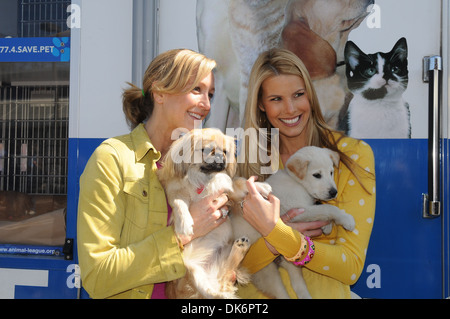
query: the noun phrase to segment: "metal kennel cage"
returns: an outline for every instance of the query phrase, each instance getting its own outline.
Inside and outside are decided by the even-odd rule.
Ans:
[[[0,95],[0,190],[12,190],[30,194],[48,194],[59,195],[67,193],[68,129],[68,96],[69,90],[68,86],[52,87],[37,87],[1,87]]]
[[[66,21],[68,15],[66,11],[71,2],[70,0],[18,0],[18,29],[19,37],[44,37],[57,34],[68,29]]]
[[[14,191],[37,195],[67,195],[68,130],[69,110],[69,63],[57,62],[31,62],[27,63],[3,62],[0,66],[0,191]],[[67,7],[71,4],[71,0],[17,0],[16,4],[8,5],[12,13],[10,19],[17,21],[17,31],[16,36],[20,38],[47,37],[55,36],[60,32],[67,32]]]

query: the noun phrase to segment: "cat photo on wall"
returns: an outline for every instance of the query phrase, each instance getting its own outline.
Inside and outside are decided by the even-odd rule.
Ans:
[[[348,88],[353,96],[350,101],[346,112],[341,118],[340,128],[344,130],[348,135],[357,138],[411,138],[410,112],[408,103],[403,99],[403,95],[408,85],[408,62],[407,58],[408,52],[406,39],[402,37],[396,43],[391,51],[386,53],[380,52],[372,54],[366,54],[352,41],[347,42],[344,52]]]

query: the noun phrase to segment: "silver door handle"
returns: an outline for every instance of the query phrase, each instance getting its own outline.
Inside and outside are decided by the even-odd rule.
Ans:
[[[439,56],[431,56],[424,59],[425,63],[428,67],[429,97],[429,125],[428,130],[429,134],[428,139],[428,194],[423,194],[423,218],[429,218],[438,217],[441,213],[440,190],[440,146],[441,128],[440,117],[441,109],[440,104],[441,100],[442,66],[442,58]]]

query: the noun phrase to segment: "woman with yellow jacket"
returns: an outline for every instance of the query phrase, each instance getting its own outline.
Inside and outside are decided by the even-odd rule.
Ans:
[[[239,164],[241,175],[248,178],[247,185],[250,191],[242,204],[244,218],[259,231],[262,237],[252,245],[243,262],[244,266],[254,274],[282,254],[289,261],[301,256],[295,263],[302,266],[302,273],[312,298],[351,298],[350,286],[356,282],[362,272],[374,220],[375,208],[375,177],[373,152],[367,143],[348,137],[330,128],[326,123],[322,115],[317,97],[307,70],[297,56],[289,51],[281,49],[273,49],[261,54],[254,64],[250,77],[245,115],[245,129],[266,129],[268,133],[274,128],[279,129],[279,154],[271,154],[272,160],[278,155],[281,170],[289,157],[302,147],[309,145],[328,148],[340,154],[340,166],[335,170],[335,180],[338,190],[338,198],[327,203],[335,205],[354,217],[356,225],[354,231],[346,231],[342,226],[335,226],[329,235],[323,235],[321,228],[327,222],[290,222],[291,219],[302,212],[302,207],[290,211],[280,219],[280,201],[272,195],[266,201],[256,190],[253,176],[257,176],[259,181],[264,181],[269,175],[262,174],[264,166],[261,162],[252,163],[248,160]],[[239,289],[242,298],[253,298],[266,297],[252,285]],[[290,288],[287,272],[281,273],[286,288],[291,298],[296,298],[295,292]],[[268,141],[262,141],[259,146],[269,150],[272,149],[269,136]],[[307,263],[299,259],[306,258],[308,251],[314,253],[312,259]],[[241,150],[249,160],[249,144]]]
[[[210,111],[210,101],[214,93],[214,79],[212,71],[216,65],[214,61],[190,50],[172,50],[155,57],[145,73],[142,90],[133,85],[123,93],[123,108],[127,119],[133,130],[128,134],[106,140],[97,148],[88,162],[80,180],[80,193],[78,213],[78,252],[83,286],[92,298],[164,298],[164,282],[184,277],[185,271],[180,248],[195,238],[204,235],[225,221],[219,209],[229,200],[225,194],[219,193],[209,197],[190,207],[194,222],[194,236],[176,236],[173,227],[168,226],[168,207],[163,189],[156,175],[160,160],[166,153],[173,141],[173,133],[180,129],[193,129],[195,121],[202,121]]]

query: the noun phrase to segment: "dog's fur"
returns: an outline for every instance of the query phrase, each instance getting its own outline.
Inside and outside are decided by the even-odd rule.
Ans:
[[[158,176],[165,189],[168,200],[173,210],[172,217],[176,234],[193,235],[193,220],[189,210],[190,204],[224,189],[229,198],[233,198],[233,178],[236,172],[235,147],[234,139],[223,134],[218,129],[194,129],[173,143],[164,160],[163,168],[158,171]],[[233,241],[233,230],[228,217],[225,222],[206,235],[195,239],[184,247],[183,258],[187,271],[186,277],[170,282],[166,286],[166,293],[169,298],[183,298],[209,299],[218,298],[222,299],[237,298],[234,278],[241,283],[248,283],[248,274],[239,266],[249,247],[249,242],[247,238],[241,237]]]
[[[334,167],[339,165],[339,154],[328,149],[309,146],[301,149],[291,156],[286,163],[286,169],[279,171],[267,179],[266,183],[271,186],[273,194],[280,199],[281,207],[280,215],[285,215],[291,208],[304,208],[305,212],[292,219],[291,222],[304,222],[321,220],[332,221],[350,231],[354,230],[355,224],[352,216],[342,211],[335,206],[327,204],[317,204],[318,201],[327,201],[335,198],[337,194],[336,185],[334,181]],[[275,262],[267,266],[252,276],[252,282],[262,291],[268,295],[281,299],[289,298],[280,277]],[[301,269],[281,258],[279,265],[288,271],[292,286],[298,298],[306,299],[311,298],[302,276]],[[233,225],[236,234],[249,237],[251,244],[261,236],[240,216],[236,213],[233,217]],[[333,225],[331,223],[323,228],[324,234],[330,234]],[[267,190],[259,186],[258,190],[264,195]]]
[[[339,112],[345,100],[346,88],[344,67],[336,68],[337,63],[344,60],[343,51],[350,32],[359,26],[368,13],[367,8],[374,0],[227,0],[197,0],[197,33],[199,50],[219,63],[215,73],[217,93],[213,102],[212,111],[206,123],[208,127],[217,127],[223,130],[228,126],[233,127],[240,126],[243,120],[249,75],[254,62],[260,53],[272,48],[280,47],[289,49],[298,55],[303,60],[313,79],[324,117],[330,125],[336,127]]]

